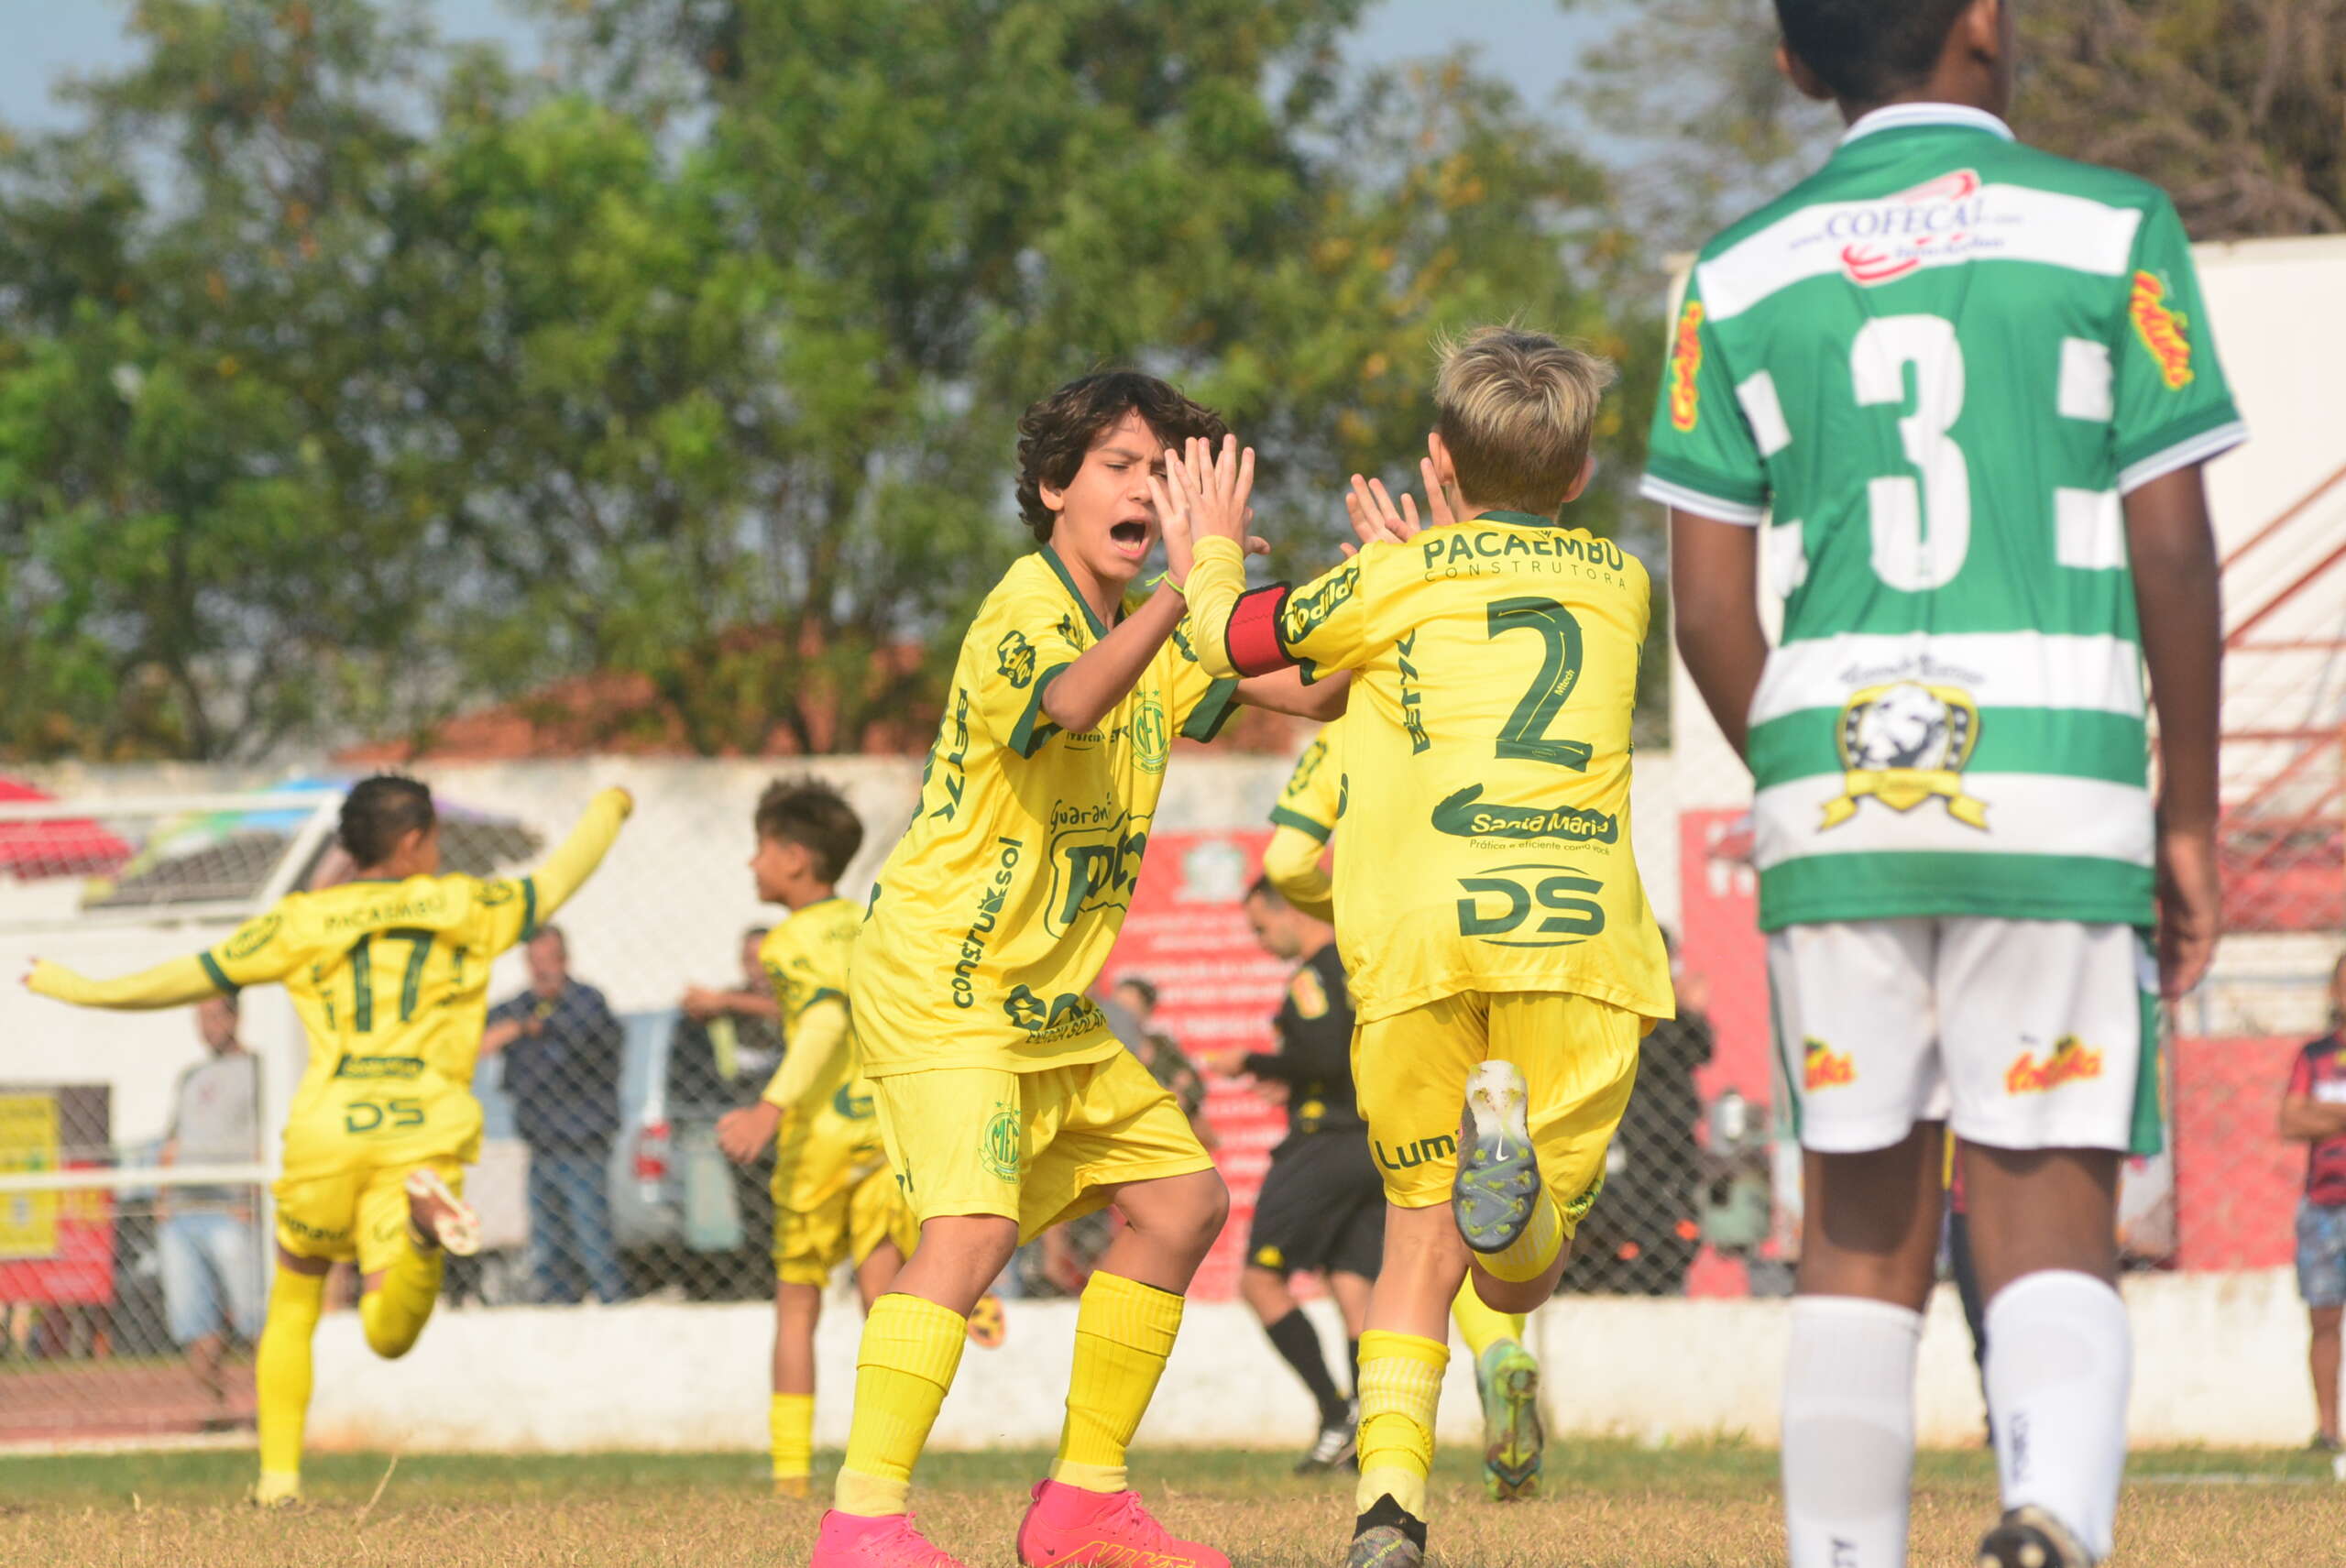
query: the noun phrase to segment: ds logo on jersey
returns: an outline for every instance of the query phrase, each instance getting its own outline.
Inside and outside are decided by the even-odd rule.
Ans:
[[[1464,896],[1455,901],[1460,934],[1506,948],[1546,948],[1575,945],[1605,931],[1606,910],[1591,895],[1601,894],[1604,883],[1562,865],[1526,864],[1494,868],[1489,875],[1457,879]],[[1545,913],[1534,923],[1535,909]]]
[[[1869,795],[1902,814],[1934,797],[1946,799],[1949,815],[1967,826],[1987,831],[1986,804],[1964,793],[1962,773],[1977,745],[1980,724],[1978,704],[1966,690],[1952,686],[1902,682],[1864,688],[1853,694],[1844,707],[1836,740],[1845,773],[1845,794],[1825,805],[1820,829],[1829,829],[1854,817],[1860,799]]]

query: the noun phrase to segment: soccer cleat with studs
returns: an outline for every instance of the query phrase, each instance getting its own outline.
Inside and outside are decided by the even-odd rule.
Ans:
[[[1303,1475],[1326,1473],[1354,1461],[1357,1450],[1357,1404],[1348,1407],[1343,1418],[1323,1426],[1311,1447],[1295,1466],[1295,1475]]]
[[[870,1517],[847,1514],[834,1508],[823,1514],[809,1568],[963,1568],[962,1564],[919,1533],[909,1514]]]
[[[1016,1554],[1023,1568],[1231,1568],[1229,1558],[1211,1546],[1176,1538],[1153,1518],[1132,1489],[1107,1495],[1047,1479],[1032,1487],[1030,1507],[1015,1537]]]
[[[2094,1560],[2064,1525],[2043,1509],[2030,1504],[2007,1511],[1999,1524],[1982,1539],[1978,1558],[1979,1568],[2093,1568]]]
[[[1539,1366],[1528,1350],[1513,1339],[1492,1343],[1478,1363],[1477,1380],[1482,1397],[1485,1428],[1483,1472],[1486,1496],[1495,1502],[1529,1498],[1539,1493],[1544,1450],[1544,1431],[1539,1408]]]
[[[1528,1129],[1528,1086],[1520,1071],[1510,1062],[1493,1060],[1481,1063],[1468,1083],[1461,1128],[1462,1143],[1453,1182],[1453,1211],[1458,1228],[1470,1247],[1481,1254],[1499,1253],[1515,1244],[1530,1225],[1541,1190],[1540,1175]]]
[[[1355,1530],[1348,1553],[1346,1568],[1421,1568],[1425,1559],[1426,1525],[1407,1511],[1389,1495],[1379,1497],[1368,1511],[1356,1517]]]
[[[409,1205],[411,1234],[425,1247],[435,1246],[455,1256],[471,1256],[479,1251],[482,1231],[476,1212],[451,1190],[436,1170],[427,1166],[412,1170],[402,1183]]]

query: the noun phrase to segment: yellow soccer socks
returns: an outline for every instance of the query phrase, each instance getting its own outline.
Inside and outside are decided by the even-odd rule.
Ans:
[[[1543,1185],[1534,1198],[1535,1209],[1531,1221],[1514,1243],[1496,1253],[1476,1253],[1475,1261],[1490,1275],[1511,1283],[1537,1280],[1556,1259],[1567,1237],[1562,1214],[1550,1190]]]
[[[771,1396],[769,1422],[773,1480],[776,1493],[804,1497],[811,1472],[815,1400],[813,1394],[775,1392]]]
[[[1519,1313],[1503,1313],[1485,1304],[1475,1291],[1470,1273],[1452,1306],[1452,1317],[1473,1359],[1478,1363],[1492,1345],[1504,1341],[1522,1342],[1527,1316]]]
[[[363,1295],[359,1308],[367,1343],[376,1354],[390,1360],[402,1356],[415,1344],[436,1303],[444,1270],[444,1257],[441,1248],[421,1249],[405,1240],[376,1288]]]
[[[295,1272],[280,1263],[275,1272],[264,1327],[257,1346],[256,1371],[260,1478],[253,1497],[264,1506],[288,1501],[299,1497],[301,1464],[307,1409],[312,1388],[312,1337],[323,1308],[326,1277]]]
[[[1427,1480],[1434,1452],[1434,1420],[1449,1352],[1446,1343],[1414,1335],[1372,1330],[1362,1336],[1359,1383],[1360,1417],[1357,1440],[1360,1476],[1356,1490],[1356,1512],[1367,1515],[1382,1497],[1390,1497],[1409,1517],[1423,1519]]]
[[[1183,1318],[1183,1298],[1113,1274],[1094,1272],[1085,1288],[1080,1304],[1073,1364],[1061,1442],[1050,1474],[1052,1480],[1094,1492],[1112,1494],[1126,1490],[1125,1453],[1157,1387]]]
[[[841,1512],[866,1518],[904,1513],[911,1474],[956,1374],[967,1338],[967,1321],[961,1315],[920,1297],[893,1292],[878,1299],[867,1317],[860,1345],[855,1406],[845,1459],[835,1489],[835,1507]]]

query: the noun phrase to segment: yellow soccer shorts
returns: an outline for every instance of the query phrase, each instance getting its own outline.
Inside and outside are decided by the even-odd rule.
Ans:
[[[1017,1221],[1022,1241],[1103,1206],[1117,1185],[1209,1170],[1213,1165],[1176,1100],[1132,1056],[1121,1051],[1102,1060],[1022,1072],[985,1068],[950,1068],[891,1075],[875,1080],[876,1098],[890,1165],[918,1223],[941,1216],[997,1215]]]
[[[1602,1184],[1606,1151],[1630,1098],[1646,1018],[1584,995],[1543,992],[1464,992],[1356,1026],[1352,1054],[1359,1100],[1388,1201],[1403,1208],[1425,1208],[1450,1200],[1467,1080],[1482,1061],[1500,1058],[1516,1064],[1527,1080],[1529,1124],[1544,1183],[1562,1211],[1568,1236],[1593,1203]]]
[[[429,1165],[460,1195],[464,1167],[477,1157],[481,1128],[481,1107],[467,1090],[429,1075],[410,1080],[335,1080],[300,1105],[286,1128],[283,1173],[274,1185],[279,1245],[293,1255],[356,1263],[363,1276],[381,1272],[407,1245],[408,1208],[403,1183],[412,1170]]]
[[[868,1115],[852,1120],[827,1112],[788,1117],[779,1139],[770,1190],[775,1205],[773,1257],[778,1281],[821,1288],[842,1260],[861,1266],[882,1243],[893,1241],[908,1255],[915,1232],[884,1162],[876,1124]]]

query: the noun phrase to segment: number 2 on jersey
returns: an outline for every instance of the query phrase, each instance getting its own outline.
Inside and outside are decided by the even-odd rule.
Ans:
[[[379,933],[388,939],[409,942],[411,950],[403,972],[398,1021],[404,1023],[411,1021],[418,1004],[422,976],[435,936],[433,931],[416,928],[391,928]],[[371,1032],[374,1026],[374,1003],[370,935],[362,937],[351,947],[348,956],[354,985],[352,1028],[356,1032]]]
[[[1525,597],[1493,601],[1486,609],[1486,635],[1494,639],[1507,631],[1526,630],[1537,632],[1543,640],[1543,658],[1537,675],[1502,728],[1496,750],[1498,757],[1546,762],[1585,773],[1594,749],[1586,742],[1547,740],[1545,732],[1578,681],[1583,663],[1583,636],[1578,621],[1564,606],[1551,599]]]

